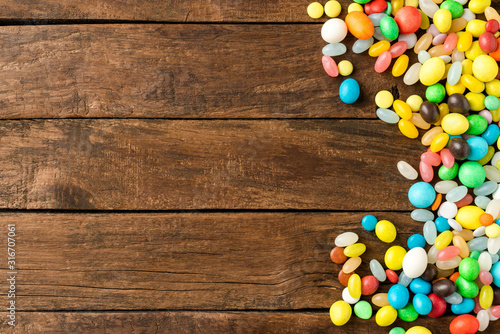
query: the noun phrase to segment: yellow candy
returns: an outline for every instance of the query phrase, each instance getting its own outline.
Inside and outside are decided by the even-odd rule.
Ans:
[[[410,120],[412,116],[412,111],[409,105],[405,102],[401,100],[395,100],[393,104],[394,111],[403,119],[408,120]]]
[[[468,101],[470,106],[471,111],[480,111],[484,109],[485,109],[484,101],[485,97],[485,95],[481,93],[476,93],[470,92],[465,95],[465,97]]]
[[[413,139],[417,138],[418,136],[418,131],[414,124],[412,123],[408,120],[401,119],[398,123],[398,127],[401,133],[407,137]]]
[[[375,43],[369,48],[368,53],[371,57],[377,57],[384,52],[389,50],[390,46],[390,42],[385,40],[383,40],[376,43]]]
[[[352,244],[344,248],[344,255],[348,257],[357,257],[363,254],[366,250],[366,246],[362,243],[354,243],[356,244]]]
[[[405,6],[418,7],[418,0],[405,0]]]
[[[447,230],[439,234],[435,240],[435,244],[434,245],[436,248],[441,250],[442,249],[446,247],[451,243],[453,238],[453,234],[451,231]]]
[[[464,52],[468,50],[472,45],[473,37],[471,33],[467,31],[463,33],[462,33],[459,38],[457,43],[457,47],[458,51]]]
[[[464,115],[457,113],[452,113],[443,117],[441,124],[442,127],[445,132],[451,135],[460,135],[466,132],[469,127],[469,123],[467,119]]]
[[[494,292],[493,288],[489,285],[484,285],[481,289],[479,295],[479,303],[482,309],[488,309],[492,305],[494,297]],[[495,224],[493,224],[497,226],[499,225]]]
[[[477,93],[479,93],[483,91],[485,87],[485,84],[477,79],[473,76],[469,74],[463,74],[460,79],[461,83],[468,89],[472,92]]]
[[[406,250],[403,247],[399,246],[391,246],[386,252],[384,257],[384,261],[387,267],[388,268],[392,270],[398,270],[402,269],[402,265],[403,259],[406,254]]]
[[[446,83],[446,91],[448,95],[451,95],[455,93],[463,94],[465,91],[465,86],[459,81],[457,84],[453,85]]]
[[[324,7],[324,11],[327,16],[333,18],[337,17],[340,14],[341,10],[341,6],[339,2],[335,0],[331,0],[327,2]]]
[[[451,12],[447,9],[445,8],[441,8],[436,11],[433,17],[433,21],[437,29],[442,33],[446,33],[451,28],[452,18]]]
[[[384,242],[389,243],[393,242],[395,239],[397,234],[395,226],[389,221],[387,220],[381,220],[376,224],[375,231],[376,235],[380,240]]]
[[[339,74],[340,74],[343,76],[347,76],[353,73],[353,65],[350,61],[346,60],[342,60],[338,65]]]
[[[394,323],[396,319],[398,314],[396,308],[395,310],[392,306],[388,305],[381,308],[377,311],[376,316],[376,324],[382,327],[386,327],[389,326]]]
[[[430,26],[430,21],[428,16],[419,9],[420,14],[422,19],[420,27],[420,29],[425,30],[429,28]]]
[[[487,152],[485,156],[479,160],[477,160],[478,163],[484,166],[486,164],[491,160],[495,152],[495,151],[494,147],[490,146],[488,146],[488,148]],[[496,224],[493,225],[496,225],[500,227],[500,226]]]
[[[364,11],[362,6],[360,4],[356,3],[351,3],[348,7],[348,13],[350,13],[356,11],[362,12]]]
[[[389,108],[392,106],[394,99],[392,93],[386,90],[382,90],[377,93],[375,97],[375,102],[378,107],[383,108]]]
[[[442,58],[437,57],[433,57],[424,62],[422,66],[419,74],[420,80],[424,85],[429,86],[434,84],[438,82],[443,76],[445,72],[445,64]]]
[[[404,5],[404,0],[390,0],[392,8],[391,13],[394,16]]]
[[[492,115],[493,121],[495,122],[499,122],[500,120],[500,107],[495,110],[490,111]]]
[[[485,9],[491,5],[491,0],[470,0],[468,4],[469,9],[474,13],[476,14],[480,14],[484,13]]]
[[[419,111],[420,107],[423,102],[423,100],[421,96],[414,94],[416,95],[412,95],[407,98],[406,103],[409,105],[413,112],[415,112]]]
[[[350,305],[346,302],[341,300],[334,303],[333,303],[331,307],[329,312],[331,320],[336,326],[341,326],[347,323],[349,320],[352,314],[352,309]]]
[[[493,95],[497,97],[500,97],[500,80],[496,79],[493,80],[489,82],[486,82],[485,87],[486,85],[486,93],[489,95]]]
[[[486,236],[490,238],[496,238],[500,236],[500,225],[499,225],[495,223],[486,227],[485,232]]]
[[[313,2],[309,4],[307,8],[307,12],[310,17],[314,19],[320,18],[323,14],[323,6],[318,2]]]
[[[486,26],[486,21],[478,19],[474,19],[470,21],[469,21],[466,27],[466,31],[470,32],[471,33],[473,37],[479,38],[481,34],[485,32],[486,31],[485,24]]]
[[[420,326],[413,326],[407,330],[405,334],[432,334],[432,332],[428,329],[424,327]]]
[[[404,74],[408,67],[409,62],[409,58],[407,55],[403,54],[404,55],[399,56],[397,60],[395,62],[392,69],[392,74],[394,77],[398,77]]]
[[[481,226],[482,226],[479,220],[480,216],[485,213],[482,209],[476,206],[470,205],[459,208],[455,219],[462,227],[468,229],[473,230]]]
[[[473,60],[475,60],[478,56],[482,55],[486,55],[486,53],[480,48],[479,43],[478,41],[474,41],[472,44],[471,48],[465,52],[465,56],[470,59]]]
[[[440,114],[438,121],[435,122],[434,125],[441,125],[442,120],[444,117],[445,116],[449,114],[449,108],[447,103],[442,103],[438,106]]]
[[[449,135],[446,133],[441,133],[434,138],[431,143],[430,148],[432,152],[438,152],[442,150],[448,143],[449,139]]]
[[[351,275],[348,281],[348,291],[351,296],[352,297],[356,299],[361,297],[361,279],[359,275],[358,274],[354,274],[352,275]]]
[[[484,82],[488,82],[494,80],[498,73],[498,67],[497,63],[491,56],[487,55],[478,55],[474,60],[472,66],[472,72],[475,77],[479,80]]]
[[[466,59],[462,61],[462,75],[467,74],[472,75],[472,67],[473,61],[469,59]]]

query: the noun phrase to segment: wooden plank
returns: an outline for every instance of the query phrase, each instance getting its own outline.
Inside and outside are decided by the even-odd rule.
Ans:
[[[7,231],[7,224],[14,224],[17,235],[16,254],[16,303],[18,311],[101,310],[281,310],[328,308],[335,301],[341,298],[342,287],[336,278],[342,266],[334,264],[328,257],[336,236],[344,231],[356,231],[369,250],[362,256],[365,262],[358,271],[361,276],[369,273],[368,263],[373,257],[383,261],[383,253],[392,245],[382,243],[373,232],[363,231],[360,222],[365,213],[229,213],[111,214],[1,213],[0,218],[2,231]],[[408,214],[375,212],[376,217],[393,221],[399,231],[395,244],[403,245],[411,234],[421,232],[422,224],[413,222]],[[1,263],[8,264],[4,251],[0,256]],[[0,277],[7,277],[6,269],[2,266]],[[389,287],[385,283],[380,291],[384,291]],[[8,300],[5,294],[1,299],[7,304]]]
[[[352,105],[343,104],[338,97],[338,88],[344,78],[330,78],[324,71],[321,64],[323,42],[320,36],[321,25],[89,25],[0,27],[2,74],[0,81],[0,118],[65,118],[69,117],[152,118],[298,118],[306,117],[351,118],[375,118],[374,95],[381,89],[391,89],[405,99],[412,94],[424,92],[422,85],[407,87],[400,78],[393,78],[390,73],[378,74],[373,71],[375,60],[366,54],[354,55],[350,52],[336,60],[349,59],[355,64],[354,78],[359,81],[363,91],[359,102]],[[354,40],[350,38],[346,42],[350,47]],[[376,79],[377,85],[370,84]]]
[[[376,327],[374,318],[367,320],[362,320],[353,316],[347,325],[340,327],[334,326],[329,319],[327,310],[323,312],[294,313],[278,312],[182,312],[171,311],[141,312],[88,312],[84,313],[68,312],[18,312],[19,322],[14,329],[10,328],[4,323],[6,318],[5,312],[0,313],[2,321],[0,329],[7,330],[11,333],[35,333],[43,334],[66,333],[83,333],[92,334],[105,333],[109,334],[140,333],[305,333],[326,333],[339,334],[362,333],[371,334]],[[428,327],[434,333],[448,333],[452,316],[446,316],[439,319],[423,317],[412,323],[406,323],[399,320],[386,330],[381,328],[385,333],[391,328],[398,326],[408,329],[413,326],[419,325]],[[494,333],[499,331],[499,322],[490,322],[488,329],[482,333]]]
[[[0,164],[0,208],[24,209],[153,210],[214,209],[314,209],[337,210],[412,210],[406,194],[413,182],[403,178],[396,169],[396,162],[403,159],[417,167],[419,157],[424,148],[419,142],[402,136],[395,125],[384,124],[380,121],[296,120],[265,120],[259,121],[237,120],[190,121],[182,120],[72,120],[5,121],[0,123],[0,154],[3,158]]]

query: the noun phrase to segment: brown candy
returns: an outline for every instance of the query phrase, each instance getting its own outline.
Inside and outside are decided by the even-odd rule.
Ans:
[[[440,279],[432,284],[432,289],[433,293],[440,297],[446,297],[450,295],[455,292],[455,283],[448,279]]]
[[[336,247],[332,249],[330,253],[330,257],[333,262],[337,264],[342,264],[347,261],[347,256],[345,256],[343,247]]]
[[[419,111],[420,114],[426,123],[435,123],[439,118],[440,114],[438,106],[434,103],[429,101],[426,101],[421,104]]]
[[[437,276],[438,272],[438,270],[436,266],[430,263],[429,262],[424,272],[421,276],[422,279],[429,282],[433,281]]]
[[[347,274],[341,270],[338,275],[338,279],[340,283],[341,284],[347,287],[349,278],[353,275],[353,273],[349,273]]]

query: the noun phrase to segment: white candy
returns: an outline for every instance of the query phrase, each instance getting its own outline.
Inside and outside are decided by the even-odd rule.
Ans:
[[[417,278],[423,274],[427,267],[427,254],[424,248],[418,247],[414,247],[407,252],[403,259],[403,273],[410,278]]]
[[[338,43],[342,41],[346,37],[347,33],[347,28],[346,24],[343,20],[336,18],[332,18],[325,22],[322,27],[321,31],[321,35],[324,40],[328,43]]]
[[[339,247],[345,247],[353,244],[357,242],[359,238],[357,234],[353,232],[344,232],[336,237],[334,244]]]
[[[457,206],[454,202],[450,202],[446,201],[441,204],[438,211],[438,215],[448,219],[454,218],[456,215],[458,210]]]
[[[408,34],[400,34],[398,38],[398,41],[405,41],[407,44],[407,49],[412,49],[415,45],[417,41],[417,37],[415,33],[412,33]]]
[[[418,176],[418,172],[411,165],[404,161],[399,161],[397,164],[397,168],[401,175],[407,179],[411,180],[415,180]]]
[[[490,271],[490,270],[492,266],[492,260],[491,255],[487,252],[482,252],[479,257],[478,260],[480,268],[480,270]]]
[[[459,223],[454,219],[448,219],[448,223],[453,230],[458,231],[462,231],[463,229],[463,228],[460,223]]]
[[[498,238],[489,238],[487,244],[487,248],[489,253],[492,254],[497,254],[500,249],[500,237],[496,237]]]
[[[434,187],[437,193],[446,194],[451,190],[457,187],[458,186],[457,182],[451,180],[447,180],[445,181],[440,181],[436,183]]]
[[[354,304],[358,302],[361,299],[359,298],[353,298],[350,294],[347,287],[343,289],[342,294],[342,299],[346,302],[350,304]]]
[[[466,8],[464,8],[463,13],[461,17],[462,18],[463,18],[468,22],[475,19],[476,17],[476,16],[470,9]]]
[[[484,310],[480,310],[477,315],[477,319],[479,322],[479,331],[483,331],[486,330],[489,324],[490,319],[489,318],[488,311]]]

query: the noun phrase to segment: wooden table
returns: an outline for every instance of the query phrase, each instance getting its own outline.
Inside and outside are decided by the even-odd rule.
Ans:
[[[353,318],[347,326],[335,327],[328,317],[328,307],[341,297],[342,287],[336,278],[340,268],[328,259],[335,237],[343,231],[355,231],[369,247],[359,274],[368,274],[368,260],[381,259],[387,246],[360,226],[361,217],[369,213],[394,222],[399,233],[395,243],[404,246],[407,236],[421,231],[422,224],[411,221],[406,192],[412,183],[397,174],[396,163],[402,159],[417,167],[423,145],[400,135],[396,127],[376,120],[373,99],[377,90],[388,89],[401,98],[424,91],[422,86],[407,87],[388,73],[373,73],[374,58],[350,53],[340,58],[352,60],[363,93],[359,102],[346,106],[337,98],[341,78],[329,78],[321,67],[321,23],[327,19],[311,20],[305,12],[310,1],[272,1],[64,0],[4,0],[0,5],[0,109],[0,195],[2,240],[7,241],[8,227],[15,226],[16,329],[8,326],[8,268],[4,243],[2,256],[1,333],[222,333],[226,332],[291,333],[374,333],[376,321]],[[413,324],[395,322],[406,329],[415,324],[427,326],[435,333],[446,333],[451,316],[441,321],[423,317]],[[499,331],[499,323],[492,323],[489,332]],[[342,0],[344,16],[349,2]]]

